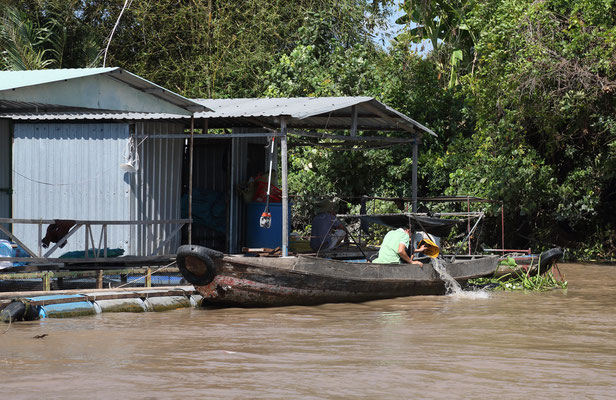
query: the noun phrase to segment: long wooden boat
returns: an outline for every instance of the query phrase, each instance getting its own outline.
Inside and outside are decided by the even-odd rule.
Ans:
[[[511,275],[515,276],[521,274],[529,276],[541,275],[547,272],[561,260],[563,256],[563,250],[560,248],[553,248],[538,254],[513,254],[499,255],[499,266],[494,275],[496,277],[500,277],[506,275]],[[480,257],[485,257],[485,255],[446,255],[442,257],[449,261],[456,260],[454,261],[471,260]]]
[[[348,262],[309,256],[277,257],[249,257],[241,255],[227,255],[201,246],[186,245],[179,248],[177,254],[177,264],[183,275],[203,297],[203,305],[218,306],[264,307],[272,306],[307,305],[344,302],[356,302],[416,295],[442,295],[446,293],[446,285],[431,263],[425,263],[422,267],[406,264],[378,264],[362,262]],[[497,268],[498,256],[488,256],[472,260],[463,260],[451,263],[442,261],[446,272],[463,285],[468,279],[492,275]]]

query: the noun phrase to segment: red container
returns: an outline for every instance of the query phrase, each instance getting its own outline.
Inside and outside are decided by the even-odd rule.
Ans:
[[[254,183],[256,184],[254,197],[252,201],[259,202],[266,202],[267,196],[267,182],[258,180]],[[282,191],[274,185],[271,185],[270,192],[270,202],[281,202]]]

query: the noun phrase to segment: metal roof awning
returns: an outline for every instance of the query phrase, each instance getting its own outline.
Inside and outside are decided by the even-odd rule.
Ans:
[[[370,97],[305,97],[301,98],[201,99],[194,99],[194,102],[210,111],[196,112],[195,119],[207,119],[209,129],[240,127],[268,128],[274,130],[279,129],[281,118],[285,118],[290,134],[335,139],[348,139],[350,135],[344,138],[312,132],[305,132],[305,130],[323,130],[332,131],[339,130],[360,131],[399,131],[411,133],[411,138],[421,137],[425,133],[436,136],[433,131],[409,117]],[[175,114],[155,112],[125,112],[69,109],[65,108],[55,110],[41,109],[37,112],[1,112],[0,117],[19,120],[181,120],[189,117]],[[356,136],[363,139],[367,136]],[[409,140],[398,138],[402,141]]]
[[[104,68],[65,69],[20,71],[0,71],[0,116],[7,118],[12,114],[37,115],[41,112],[55,114],[70,111],[78,113],[96,110],[151,113],[155,112],[189,116],[195,112],[208,112],[206,107],[118,67]]]
[[[297,98],[262,98],[228,99],[195,99],[195,101],[214,111],[208,114],[200,113],[195,114],[195,118],[226,119],[240,121],[248,121],[254,124],[276,128],[280,125],[280,117],[285,117],[288,129],[306,129],[347,130],[353,127],[358,130],[381,131],[405,131],[416,134],[426,133],[437,136],[434,132],[411,118],[370,97],[301,97]]]

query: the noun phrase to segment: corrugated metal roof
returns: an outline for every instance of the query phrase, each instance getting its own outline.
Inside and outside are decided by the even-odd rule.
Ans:
[[[67,69],[53,69],[39,70],[17,71],[0,71],[0,91],[60,81],[101,74],[120,69],[116,67],[108,67],[106,68]]]
[[[358,119],[357,124],[359,130],[376,130],[389,131],[393,130],[422,131],[437,136],[434,132],[418,122],[371,97],[308,97],[306,98],[255,98],[233,99],[195,99],[194,101],[213,111],[195,113],[195,118],[208,118],[210,128],[241,126],[279,126],[281,116],[287,116],[288,128],[305,129],[350,129],[354,105],[356,107]],[[159,113],[141,113],[94,111],[81,111],[80,110],[38,113],[0,113],[0,117],[18,120],[175,120],[185,118],[175,114]]]
[[[305,120],[313,117],[324,116],[330,118],[344,119],[340,124],[328,125],[333,129],[344,127],[349,128],[353,106],[358,107],[358,129],[363,128],[381,130],[396,130],[408,128],[415,128],[433,135],[437,136],[434,132],[418,122],[371,97],[359,96],[355,97],[310,97],[288,98],[255,98],[233,99],[195,99],[195,101],[211,109],[214,113],[196,113],[195,118],[251,118],[288,116],[296,120]],[[305,127],[315,128],[314,124],[305,124]],[[372,119],[372,122],[360,122]]]
[[[296,98],[251,98],[229,99],[195,99],[195,101],[214,111],[213,115],[205,115],[201,113],[197,113],[194,117],[231,117],[235,118],[240,117],[267,117],[290,116],[294,118],[301,119],[320,114],[342,109],[373,100],[371,97],[300,97]]]
[[[66,120],[159,120],[176,119],[184,117],[176,114],[148,113],[126,112],[117,112],[103,111],[87,110],[85,111],[53,111],[34,113],[36,112],[18,112],[0,113],[0,118],[4,118],[13,120],[30,121],[36,120],[41,121]]]
[[[177,94],[136,75],[117,67],[102,68],[62,69],[19,71],[0,71],[0,98],[7,100],[16,100],[10,97],[11,93],[35,86],[64,82],[100,75],[110,77],[142,92],[163,100],[183,109],[193,112],[199,111],[204,112],[209,111],[205,107],[191,100]],[[38,98],[32,98],[27,101],[36,103]],[[91,95],[101,95],[100,93],[90,94]],[[64,105],[61,103],[53,103],[55,104]]]

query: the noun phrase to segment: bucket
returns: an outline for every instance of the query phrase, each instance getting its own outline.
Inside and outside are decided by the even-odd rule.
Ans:
[[[439,247],[431,240],[427,238],[424,238],[419,242],[418,247],[424,246],[427,248],[422,253],[432,258],[434,258],[438,257],[439,253]]]

